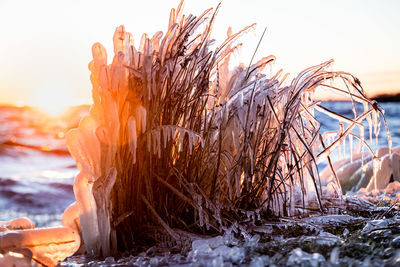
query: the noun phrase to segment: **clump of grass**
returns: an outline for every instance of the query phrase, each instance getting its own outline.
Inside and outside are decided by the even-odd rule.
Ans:
[[[136,244],[156,242],[160,232],[165,232],[172,239],[178,241],[182,232],[209,233],[221,233],[235,222],[253,221],[281,216],[295,216],[307,209],[309,203],[318,203],[317,210],[323,211],[322,191],[317,168],[318,159],[326,156],[345,139],[360,122],[372,113],[380,112],[379,108],[366,97],[358,80],[349,73],[328,71],[331,61],[304,70],[287,86],[282,85],[287,77],[281,71],[270,77],[263,72],[275,58],[270,55],[248,66],[241,64],[232,69],[229,65],[231,55],[240,45],[236,40],[255,25],[247,27],[235,34],[229,29],[227,39],[214,49],[210,34],[219,6],[213,11],[209,9],[199,16],[182,15],[182,1],[177,9],[172,9],[166,35],[159,31],[151,38],[144,33],[138,46],[134,47],[132,35],[121,26],[117,28],[114,37],[114,58],[108,66],[105,48],[97,43],[93,47],[93,60],[89,65],[93,87],[93,103],[89,116],[83,119],[79,127],[68,135],[68,146],[81,172],[75,183],[74,190],[81,213],[83,237],[87,251],[91,254],[104,256],[131,249]],[[365,113],[346,120],[348,127],[341,132],[336,141],[327,146],[320,132],[320,124],[314,115],[314,109],[320,105],[313,98],[315,89],[325,87],[346,95],[350,100],[360,102],[370,107]],[[342,80],[346,87],[345,91],[329,84],[329,80]],[[322,110],[333,117],[339,116],[330,110]]]

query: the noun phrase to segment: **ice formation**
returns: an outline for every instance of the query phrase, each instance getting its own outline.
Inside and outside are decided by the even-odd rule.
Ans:
[[[117,27],[113,36],[114,54],[109,65],[105,47],[96,42],[92,48],[93,59],[89,64],[91,75],[93,104],[89,115],[82,119],[78,128],[67,133],[67,145],[80,171],[75,180],[74,187],[83,239],[88,254],[105,256],[111,255],[121,246],[129,249],[139,235],[156,236],[145,231],[161,226],[174,241],[179,237],[170,226],[185,228],[190,224],[195,229],[223,231],[236,220],[259,220],[260,214],[273,214],[279,216],[305,215],[309,203],[318,203],[318,209],[322,210],[322,194],[328,192],[341,196],[340,178],[362,168],[370,168],[363,163],[372,159],[372,177],[389,176],[388,165],[399,163],[394,159],[364,156],[364,129],[362,123],[366,119],[375,135],[379,133],[378,120],[384,115],[378,106],[366,97],[357,78],[346,72],[334,72],[326,70],[333,64],[333,60],[306,69],[290,82],[281,69],[274,75],[267,76],[266,71],[275,60],[275,56],[268,56],[246,66],[241,64],[231,69],[230,56],[241,44],[234,45],[239,36],[254,26],[249,26],[235,34],[229,28],[226,40],[214,49],[210,34],[216,12],[206,11],[198,17],[182,15],[182,1],[177,10],[172,8],[167,33],[157,32],[153,37],[143,34],[138,46],[134,45],[133,35],[125,31],[124,25]],[[353,146],[353,137],[361,141],[361,156],[351,155],[353,162],[336,175],[322,174],[330,186],[324,191],[320,184],[317,162],[326,159],[330,162],[330,154],[336,150],[344,157],[347,145]],[[346,95],[354,106],[355,101],[364,105],[364,111],[359,115],[353,107],[353,116],[346,117],[325,108],[313,97],[315,91],[326,89]],[[340,128],[336,131],[320,134],[320,123],[315,117],[315,109],[337,121]],[[328,82],[334,79],[343,81],[346,90],[335,87]],[[380,182],[373,178],[373,187],[381,187]],[[359,136],[354,133],[359,128]]]
[[[214,41],[209,38],[215,14],[208,10],[198,17],[182,15],[182,1],[177,10],[172,9],[166,35],[158,31],[152,38],[143,33],[139,46],[134,46],[132,34],[126,32],[124,26],[117,27],[113,37],[114,55],[109,65],[105,48],[97,42],[92,47],[93,60],[89,64],[93,103],[89,114],[82,119],[78,128],[67,133],[67,144],[80,172],[74,180],[75,203],[67,208],[62,219],[63,227],[36,229],[29,220],[22,218],[9,222],[0,222],[0,248],[8,253],[0,259],[0,263],[19,262],[13,254],[28,248],[32,258],[47,265],[53,265],[76,252],[81,245],[80,230],[86,251],[91,256],[109,256],[122,246],[128,249],[142,231],[161,226],[175,242],[181,238],[169,224],[186,229],[226,233],[234,229],[243,235],[248,246],[255,246],[260,239],[259,235],[249,236],[243,227],[237,226],[239,221],[255,224],[262,216],[271,215],[283,216],[306,215],[308,204],[318,203],[317,209],[323,210],[322,197],[341,198],[341,190],[365,188],[371,191],[385,188],[392,175],[396,182],[400,174],[400,148],[391,149],[391,140],[388,134],[388,148],[373,152],[365,141],[363,119],[368,122],[370,140],[379,133],[379,121],[383,114],[376,103],[367,99],[357,78],[348,73],[327,71],[333,60],[306,69],[290,82],[281,69],[274,75],[267,76],[266,71],[275,60],[275,56],[267,56],[248,66],[241,64],[231,70],[230,57],[242,44],[233,44],[239,36],[253,27],[253,24],[234,34],[229,28],[227,39],[212,52]],[[244,248],[228,247],[231,234],[208,239],[194,240],[188,257],[194,260],[212,252],[215,257],[214,265],[221,265],[225,259],[238,264],[244,256]],[[326,108],[313,98],[315,90],[327,89],[347,96],[353,106],[353,117],[345,117]],[[303,260],[321,262],[325,260],[320,254],[310,254],[295,248],[289,257],[289,263],[300,264]],[[316,109],[338,122],[338,130],[320,134],[320,123],[315,116]],[[336,150],[343,159],[350,145],[350,158],[332,164],[330,154]],[[326,159],[330,162],[327,169],[318,174],[317,163]],[[343,80],[347,92],[328,83],[334,79]],[[324,242],[337,242],[331,235],[325,234],[318,237]],[[250,262],[255,266],[263,265],[269,260],[261,257]],[[363,103],[364,111],[357,115],[354,102]],[[354,138],[359,140],[359,153],[353,153]],[[321,185],[319,177],[328,185],[324,189]],[[385,189],[395,191],[394,184]],[[145,237],[155,238],[159,236],[153,234]],[[330,261],[338,262],[334,255]],[[364,153],[365,146],[371,154]],[[358,127],[359,135],[354,133]]]
[[[4,229],[13,230],[26,229],[30,229],[35,228],[35,224],[29,219],[25,217],[21,217],[23,218],[19,218],[9,221],[0,221],[0,227],[3,227]]]
[[[326,183],[333,180],[335,175],[339,180],[344,191],[352,191],[356,192],[363,188],[370,192],[373,191],[385,189],[392,179],[394,181],[400,181],[399,173],[400,171],[400,146],[389,150],[389,148],[383,147],[378,149],[375,155],[369,155],[366,153],[353,155],[352,158],[346,158],[337,162],[333,163],[333,168],[335,172],[334,174],[332,170],[328,165],[321,173],[321,179]]]
[[[1,222],[0,239],[0,250],[4,255],[0,254],[0,266],[11,266],[20,264],[23,266],[31,266],[30,259],[47,266],[54,266],[67,257],[72,255],[79,249],[81,242],[78,230],[67,227],[39,228],[35,228],[32,222],[25,218],[19,218],[9,222]]]

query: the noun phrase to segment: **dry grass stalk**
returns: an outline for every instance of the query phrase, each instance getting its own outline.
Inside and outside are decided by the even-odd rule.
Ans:
[[[160,225],[174,238],[179,238],[173,229],[177,228],[191,232],[208,232],[221,233],[235,221],[267,219],[273,216],[294,216],[300,212],[295,206],[306,208],[309,202],[317,202],[322,211],[321,196],[322,192],[317,169],[318,159],[329,155],[353,130],[362,120],[381,111],[366,98],[358,79],[347,73],[326,71],[332,61],[303,70],[287,87],[282,85],[286,75],[280,80],[281,71],[270,78],[262,72],[276,58],[268,56],[247,67],[242,65],[229,69],[230,56],[237,47],[234,43],[238,37],[250,29],[252,25],[235,34],[229,29],[227,39],[212,51],[211,31],[219,5],[213,13],[211,8],[199,16],[183,16],[181,3],[176,11],[172,8],[167,33],[158,32],[151,38],[144,33],[138,48],[133,45],[132,35],[121,26],[117,28],[114,37],[114,57],[111,65],[107,65],[107,55],[104,47],[97,43],[93,46],[93,60],[89,65],[93,87],[93,103],[89,117],[83,119],[78,129],[68,135],[68,145],[83,175],[74,188],[80,206],[84,241],[89,253],[104,256],[132,248],[135,243],[153,242]],[[321,149],[326,137],[320,136],[320,124],[313,115],[316,107],[335,118],[339,115],[322,108],[312,99],[316,88],[327,88],[346,95],[352,101],[364,103],[368,107],[365,113],[347,119],[348,127],[339,134],[337,140]],[[329,80],[343,80],[346,90],[329,85]]]

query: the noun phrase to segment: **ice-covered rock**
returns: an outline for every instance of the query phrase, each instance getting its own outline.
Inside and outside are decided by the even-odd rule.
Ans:
[[[375,230],[383,228],[387,228],[390,222],[389,220],[385,219],[382,219],[378,220],[372,220],[367,223],[362,230],[362,233],[367,234]]]
[[[212,251],[207,240],[201,239],[197,240],[194,240],[192,243],[192,249],[189,253],[189,257],[192,258],[196,258],[200,256],[200,257],[208,254]]]
[[[206,266],[222,266],[217,264],[221,262],[229,262],[238,264],[244,259],[245,255],[245,248],[242,246],[238,247],[238,246],[229,247],[225,244],[226,240],[222,236],[219,236],[208,239],[197,239],[192,242],[192,250],[188,254],[188,259],[194,262],[200,259],[204,260],[208,259]],[[258,235],[252,241],[256,240]]]
[[[335,247],[331,252],[330,257],[330,261],[329,259],[330,263],[331,263],[335,265],[339,265],[340,261],[339,263],[339,247]]]
[[[10,221],[0,221],[0,226],[6,228],[4,229],[13,230],[30,229],[35,228],[35,224],[29,219],[25,217],[21,217]],[[1,229],[0,231],[1,233]]]
[[[301,238],[302,242],[311,242],[319,245],[326,246],[332,246],[337,244],[341,244],[343,242],[342,239],[334,235],[327,232],[321,231],[318,235],[314,236],[305,236]]]
[[[396,152],[394,152],[391,157],[393,172],[393,179],[396,181],[400,181],[400,154]]]
[[[25,256],[19,253],[11,252],[9,252],[4,254],[0,254],[0,266],[5,266],[5,267],[9,266],[16,267],[34,267],[39,266],[28,257],[25,257]]]
[[[253,247],[257,245],[260,239],[260,235],[258,234],[256,234],[252,236],[247,240],[246,239],[245,245],[251,247]]]
[[[259,267],[270,266],[271,262],[271,259],[267,256],[255,256],[257,257],[253,257],[250,262],[249,267]]]
[[[32,258],[41,263],[48,266],[55,266],[58,262],[63,260],[67,257],[73,255],[79,248],[81,242],[79,234],[76,230],[64,227],[56,227],[52,228],[40,228],[0,232],[0,251],[8,251],[18,249],[28,249],[32,254]]]
[[[383,192],[386,194],[393,194],[397,191],[400,191],[400,182],[396,180],[396,181],[393,182],[388,184],[388,185],[384,190]]]
[[[332,164],[336,175],[342,187],[343,191],[357,191],[364,187],[368,191],[383,189],[388,185],[391,178],[396,181],[400,180],[400,147],[397,147],[392,150],[392,154],[389,154],[389,148],[385,147],[381,147],[376,152],[376,158],[374,158],[370,155],[364,154],[360,154],[353,156],[353,160],[347,159],[341,160]],[[329,165],[321,172],[320,176],[323,182],[327,183],[334,180],[334,175]]]
[[[297,248],[290,252],[290,255],[288,259],[287,264],[291,266],[305,266],[303,265],[311,266],[315,267],[320,266],[321,263],[325,262],[325,259],[321,254],[317,253],[310,254],[306,252],[304,252],[301,248]]]

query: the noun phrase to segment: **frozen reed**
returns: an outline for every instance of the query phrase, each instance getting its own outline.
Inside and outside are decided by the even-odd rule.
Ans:
[[[172,9],[166,33],[158,32],[151,37],[144,33],[136,47],[132,36],[122,25],[116,29],[113,39],[114,53],[111,64],[107,64],[107,53],[100,43],[93,44],[93,59],[90,63],[93,103],[89,115],[82,120],[79,127],[68,134],[68,146],[81,172],[75,181],[74,190],[79,207],[84,241],[87,251],[91,254],[104,256],[131,249],[136,245],[153,243],[161,240],[165,234],[177,242],[182,231],[198,233],[222,233],[234,223],[252,222],[271,219],[277,216],[293,216],[302,214],[310,202],[318,202],[318,209],[323,213],[322,189],[316,164],[345,142],[346,138],[365,138],[354,133],[355,128],[362,128],[361,122],[366,119],[375,123],[384,116],[378,106],[366,97],[358,79],[349,73],[328,71],[333,60],[306,69],[290,82],[282,70],[271,76],[265,73],[276,57],[266,56],[248,66],[242,64],[230,66],[230,57],[242,44],[237,39],[255,26],[249,26],[234,34],[229,28],[226,40],[215,45],[210,35],[219,7],[207,10],[199,16],[182,15],[182,1],[177,9]],[[321,106],[313,97],[316,90],[330,90],[347,98],[352,106],[357,101],[365,105],[365,112],[352,117],[346,118]],[[313,113],[317,108],[342,124],[335,136],[320,133],[320,124]],[[333,181],[340,197],[340,183]],[[340,82],[342,86],[334,86],[333,80]]]

